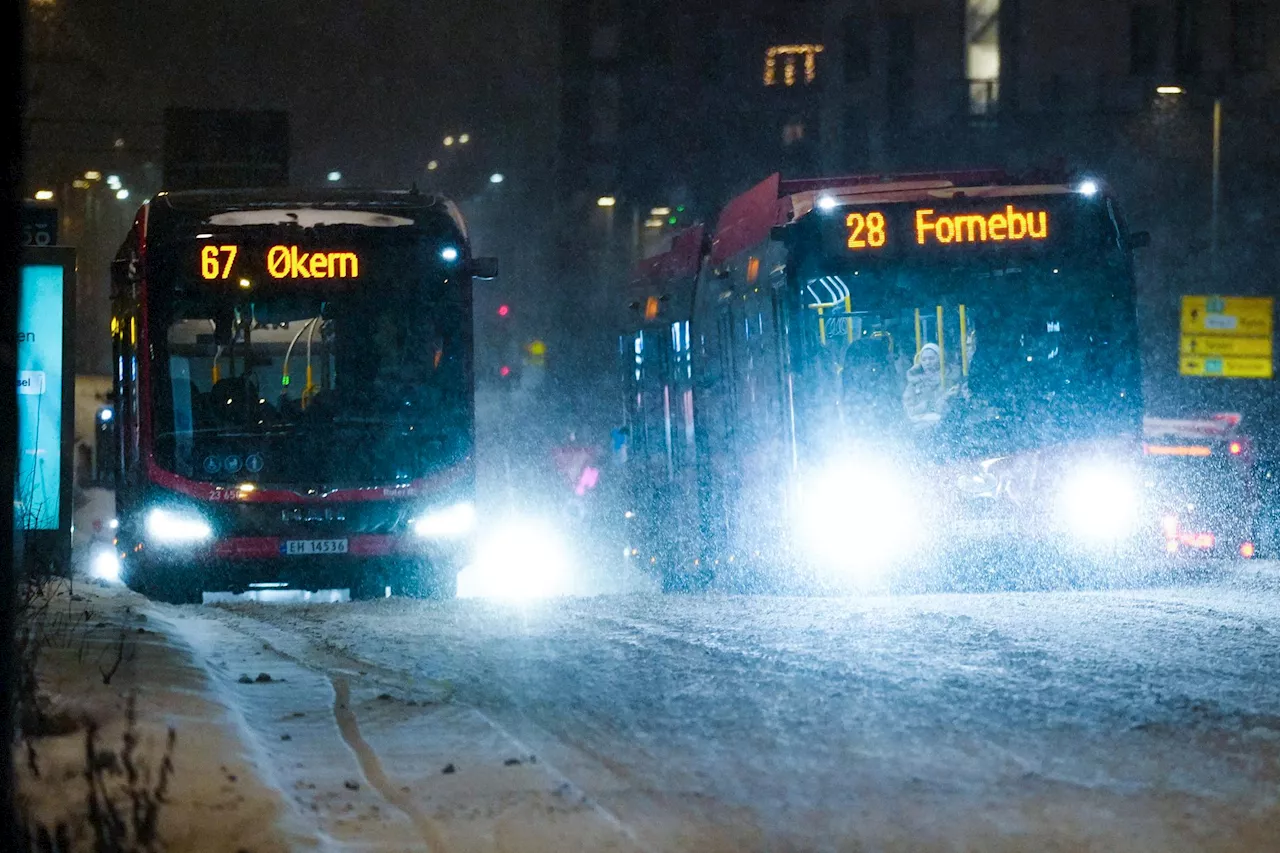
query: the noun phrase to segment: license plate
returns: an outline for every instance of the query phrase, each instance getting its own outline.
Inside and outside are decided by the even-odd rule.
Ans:
[[[348,542],[346,538],[335,539],[285,540],[281,547],[281,553],[286,556],[315,555],[344,554],[348,552]]]

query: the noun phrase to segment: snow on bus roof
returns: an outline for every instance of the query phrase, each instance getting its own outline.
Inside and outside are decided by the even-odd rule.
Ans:
[[[1211,438],[1225,438],[1235,434],[1242,420],[1240,413],[1225,413],[1216,413],[1206,419],[1181,419],[1145,417],[1143,421],[1144,434],[1149,437],[1164,435],[1169,436]]]
[[[798,219],[813,210],[819,197],[830,197],[837,206],[883,204],[898,202],[923,202],[961,198],[986,199],[1070,194],[1075,191],[1071,186],[1059,184],[957,186],[940,182],[906,182],[888,184],[872,187],[858,187],[812,190],[791,194],[790,199],[794,218]]]
[[[244,210],[236,210],[215,214],[209,217],[209,223],[215,225],[241,226],[295,224],[305,228],[330,225],[357,225],[373,227],[401,227],[415,224],[413,219],[380,212],[337,208],[257,208]]]

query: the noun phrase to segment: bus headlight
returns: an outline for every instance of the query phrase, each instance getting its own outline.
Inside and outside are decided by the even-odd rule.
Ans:
[[[413,529],[418,537],[433,539],[455,539],[464,537],[474,531],[478,517],[473,503],[463,501],[444,508],[429,511],[412,522]]]
[[[145,528],[148,538],[159,544],[192,544],[211,538],[213,531],[209,524],[201,517],[193,512],[154,508],[146,515]]]
[[[877,459],[858,459],[829,465],[807,477],[796,505],[797,511],[795,530],[802,548],[820,568],[866,580],[873,579],[897,557],[904,555],[914,537],[917,512],[906,477],[893,466]]]
[[[1092,460],[1068,472],[1063,482],[1059,505],[1060,517],[1070,532],[1084,541],[1100,544],[1114,542],[1133,533],[1138,525],[1140,509],[1140,495],[1136,475],[1121,464],[1100,460]]]
[[[477,544],[474,563],[463,570],[458,579],[458,594],[462,597],[488,597],[520,600],[565,595],[572,591],[572,561],[569,549],[553,524],[544,519],[516,517],[498,520],[493,525],[487,524]]]

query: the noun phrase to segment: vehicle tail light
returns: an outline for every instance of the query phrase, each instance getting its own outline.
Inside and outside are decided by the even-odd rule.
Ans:
[[[1255,556],[1256,550],[1254,543],[1246,541],[1239,546],[1239,553],[1242,558],[1246,559],[1250,559]]]

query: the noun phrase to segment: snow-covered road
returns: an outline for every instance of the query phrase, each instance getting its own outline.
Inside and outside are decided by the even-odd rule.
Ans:
[[[308,676],[336,715],[328,736],[346,741],[342,756],[312,758],[319,764],[347,761],[340,773],[359,777],[409,841],[436,849],[847,850],[1280,850],[1280,571],[1274,565],[1232,571],[1192,586],[1141,590],[862,598],[639,595],[542,601],[519,606],[482,601],[226,606],[166,610],[200,655],[230,673],[264,647],[290,668],[289,689],[269,696],[261,685],[227,692],[293,789],[306,788],[304,761],[280,746],[279,720],[289,720],[289,703],[305,703]],[[359,839],[356,827],[330,840]]]

